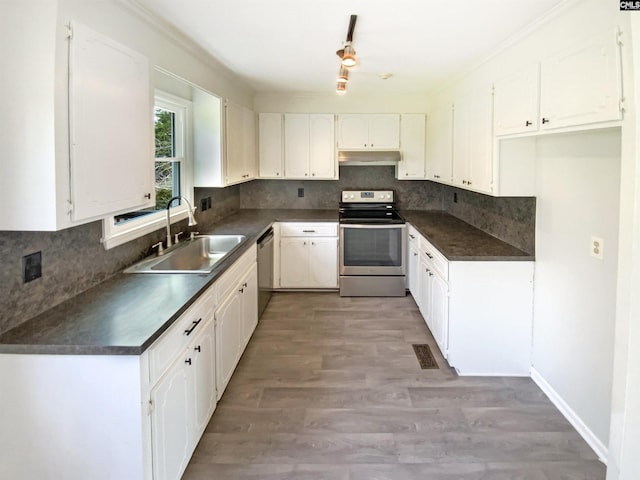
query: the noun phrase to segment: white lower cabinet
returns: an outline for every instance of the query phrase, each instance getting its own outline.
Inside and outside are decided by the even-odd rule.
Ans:
[[[448,363],[462,375],[485,375],[526,376],[530,374],[533,294],[533,261],[449,261],[423,237],[419,235],[420,245],[420,257],[418,281],[418,294],[412,293],[417,300],[421,314]]]
[[[408,248],[407,271],[407,286],[417,305],[420,306],[420,292],[419,288],[420,284],[420,267],[419,244],[420,235],[412,225],[408,225],[407,228]]]
[[[0,464],[0,478],[83,480],[87,478],[103,478],[149,480],[180,479],[216,407],[217,402],[257,324],[257,252],[255,244],[244,254],[210,287],[141,355],[68,355],[0,354],[0,411],[3,415],[0,431],[0,449],[7,453]],[[25,389],[25,379],[29,380],[30,387]]]
[[[337,224],[333,223],[314,224],[310,223],[281,223],[280,227],[279,270],[279,287],[284,288],[338,288],[338,247]]]
[[[425,321],[444,357],[447,358],[448,338],[448,331],[447,327],[448,319],[448,297],[449,289],[445,277],[447,270],[446,259],[429,244],[424,237],[420,237],[419,272],[419,305],[420,311]]]
[[[216,333],[216,364],[217,398],[220,399],[258,322],[257,299],[257,275],[256,252],[255,246],[237,262],[235,266],[222,276],[218,283],[218,298],[220,307],[215,311]]]
[[[408,288],[418,306],[420,306],[419,288],[420,284],[419,277],[420,263],[419,252],[418,248],[410,243],[408,250]]]
[[[151,399],[152,411],[151,415],[154,480],[169,479],[177,479],[181,477],[202,434],[216,406],[215,379],[214,322],[210,318],[200,332],[188,346],[162,379],[151,391]]]

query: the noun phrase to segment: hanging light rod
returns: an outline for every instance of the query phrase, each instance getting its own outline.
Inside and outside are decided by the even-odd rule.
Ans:
[[[357,63],[357,59],[355,55],[355,51],[352,45],[353,41],[353,35],[357,19],[357,15],[350,15],[350,19],[345,45],[342,49],[338,50],[336,53],[341,59],[341,63],[346,67],[354,67]]]

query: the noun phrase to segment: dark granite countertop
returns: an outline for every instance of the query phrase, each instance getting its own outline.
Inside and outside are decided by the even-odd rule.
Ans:
[[[138,355],[144,352],[218,277],[242,255],[274,221],[338,221],[338,210],[265,210],[242,210],[220,221],[214,226],[200,233],[219,234],[242,234],[248,237],[242,245],[209,274],[119,274],[2,334],[0,338],[0,353],[96,355]],[[533,260],[532,256],[509,245],[444,212],[434,211],[402,211],[402,215],[412,224],[450,260]]]
[[[445,212],[439,211],[402,211],[401,213],[405,220],[410,223],[450,261],[534,261],[534,256],[518,249],[511,245],[496,238]]]
[[[119,274],[2,334],[0,338],[0,353],[35,354],[102,355],[138,355],[145,351],[203,292],[243,254],[274,221],[337,221],[337,210],[243,210],[220,221],[214,226],[200,233],[221,234],[245,234],[247,238],[240,247],[226,259],[220,262],[210,274]]]

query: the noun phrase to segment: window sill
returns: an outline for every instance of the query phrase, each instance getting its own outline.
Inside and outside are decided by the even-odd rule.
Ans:
[[[103,220],[103,236],[101,240],[103,247],[107,250],[123,244],[141,237],[145,235],[166,227],[166,213],[159,217],[156,216],[148,222],[134,226],[123,231],[106,235],[107,227],[106,222],[112,221],[112,218]],[[170,215],[170,223],[172,224],[188,217],[186,208],[174,212],[172,211]]]

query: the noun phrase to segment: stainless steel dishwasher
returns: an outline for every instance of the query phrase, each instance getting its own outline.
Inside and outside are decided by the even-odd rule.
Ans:
[[[258,317],[261,317],[270,300],[273,289],[273,262],[274,236],[273,229],[271,228],[258,239],[257,244],[258,253],[257,254],[258,276]]]

